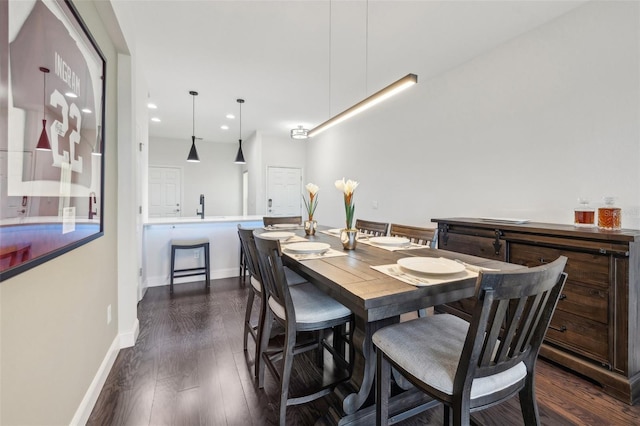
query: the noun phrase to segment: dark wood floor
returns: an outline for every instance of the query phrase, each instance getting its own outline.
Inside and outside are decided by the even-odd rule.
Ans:
[[[242,330],[248,288],[235,279],[212,280],[210,293],[205,291],[203,282],[177,285],[172,298],[167,287],[150,288],[138,308],[140,335],[134,347],[121,350],[90,417],[88,425],[269,425],[277,423],[278,389],[267,371],[265,389],[258,389],[252,375],[253,361],[251,339],[248,354],[243,351]],[[543,425],[640,425],[640,406],[629,406],[602,393],[598,386],[541,359],[537,364],[537,393]],[[473,415],[475,422],[484,425],[523,425],[518,400],[515,398],[503,404]],[[329,397],[307,405],[288,407],[287,425],[311,425],[327,411]],[[442,407],[405,421],[403,425],[439,425],[442,421]],[[301,355],[299,362],[302,368],[314,368],[312,360]]]

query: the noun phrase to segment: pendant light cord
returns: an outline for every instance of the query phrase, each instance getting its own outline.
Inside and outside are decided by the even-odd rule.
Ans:
[[[43,72],[43,120],[47,119],[46,118],[45,110],[46,106],[46,74],[47,73]]]
[[[328,38],[329,46],[329,112],[328,116],[331,117],[332,114],[331,111],[332,79],[332,1],[330,0],[329,3],[329,40]]]
[[[195,95],[192,94],[192,136],[195,136]]]
[[[369,46],[368,42],[369,32],[369,0],[366,0],[366,11],[365,34],[365,96],[369,95],[368,94],[368,60]]]

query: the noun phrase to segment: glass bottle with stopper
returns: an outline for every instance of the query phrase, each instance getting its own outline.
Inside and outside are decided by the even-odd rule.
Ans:
[[[598,228],[606,230],[617,230],[621,229],[621,209],[613,205],[615,201],[614,197],[604,197],[604,203],[606,204],[598,209]]]
[[[585,198],[578,198],[579,206],[574,209],[574,225],[578,227],[593,227],[595,224],[595,209],[589,206],[589,200]]]

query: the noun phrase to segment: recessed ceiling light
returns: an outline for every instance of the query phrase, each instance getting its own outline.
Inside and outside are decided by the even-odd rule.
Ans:
[[[156,104],[152,103],[148,103],[148,105],[147,105],[149,109],[156,109],[158,108]]]
[[[66,96],[70,98],[76,98],[79,96],[72,92],[66,92],[65,95]]]
[[[222,125],[220,128],[223,130],[228,130],[229,128],[230,127],[226,125]]]
[[[88,108],[84,108],[83,107],[82,112],[90,114],[91,113],[93,112]]]
[[[235,115],[231,114],[227,114],[226,117],[228,119],[235,119]]]
[[[151,121],[156,122],[161,122],[161,119],[157,117],[153,117],[152,116]]]

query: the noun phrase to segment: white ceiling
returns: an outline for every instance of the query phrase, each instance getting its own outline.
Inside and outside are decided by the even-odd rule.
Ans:
[[[116,10],[127,14],[135,24],[137,61],[148,82],[149,100],[157,104],[158,109],[149,113],[160,117],[161,123],[149,123],[151,137],[190,139],[193,121],[191,89],[200,92],[195,101],[195,134],[206,141],[236,143],[239,135],[237,97],[246,99],[242,109],[242,136],[244,140],[257,129],[264,134],[288,137],[290,130],[300,124],[311,128],[385,86],[409,73],[418,74],[420,83],[473,58],[523,33],[531,30],[581,5],[585,1],[519,1],[403,1],[397,0],[343,1],[262,1],[112,0]],[[224,118],[227,113],[236,114],[235,121]],[[225,132],[219,128],[227,123],[231,128]]]

